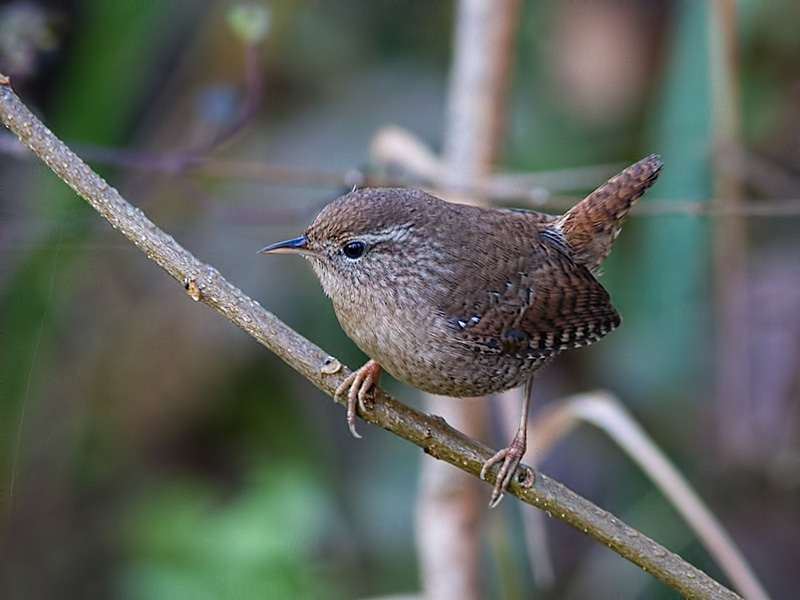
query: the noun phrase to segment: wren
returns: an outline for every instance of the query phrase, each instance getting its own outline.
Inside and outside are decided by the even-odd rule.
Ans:
[[[417,189],[361,189],[342,196],[325,207],[301,237],[267,246],[261,253],[297,253],[308,259],[333,307],[343,331],[371,358],[364,366],[350,375],[335,392],[348,395],[347,422],[354,437],[357,407],[364,411],[372,386],[377,385],[383,368],[399,380],[429,393],[458,397],[484,396],[526,384],[520,424],[512,443],[489,459],[480,473],[483,479],[491,467],[500,462],[490,506],[496,505],[507,489],[525,451],[530,392],[535,373],[563,350],[592,344],[618,326],[621,319],[595,275],[610,249],[632,204],[655,182],[663,163],[654,154],[623,170],[560,217],[517,209],[491,209],[448,203]],[[528,470],[519,481],[531,486],[533,474]]]

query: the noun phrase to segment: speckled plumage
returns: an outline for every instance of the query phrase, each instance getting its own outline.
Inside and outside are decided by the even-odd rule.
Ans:
[[[623,171],[560,218],[529,211],[488,209],[447,203],[417,189],[365,189],[346,194],[325,207],[304,234],[307,243],[303,253],[313,266],[345,332],[367,354],[392,375],[426,392],[463,397],[485,395],[521,385],[532,373],[560,351],[593,343],[619,325],[620,319],[606,292],[591,272],[605,258],[631,204],[652,184],[662,163],[651,156]],[[365,254],[354,261],[341,253],[343,245],[356,239],[366,242]]]
[[[401,380],[431,393],[462,397],[479,396],[519,386],[561,351],[593,343],[619,325],[620,318],[594,273],[608,253],[630,207],[654,182],[662,166],[658,156],[650,156],[624,170],[559,218],[531,211],[489,209],[448,203],[415,189],[364,189],[342,196],[324,208],[301,238],[265,247],[266,252],[299,252],[309,260],[347,335],[376,363]]]

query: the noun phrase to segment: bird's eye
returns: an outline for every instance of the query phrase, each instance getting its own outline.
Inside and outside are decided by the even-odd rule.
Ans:
[[[345,244],[342,249],[345,255],[346,256],[351,259],[357,259],[364,255],[366,251],[366,245],[363,241],[355,240],[357,241],[352,241]]]

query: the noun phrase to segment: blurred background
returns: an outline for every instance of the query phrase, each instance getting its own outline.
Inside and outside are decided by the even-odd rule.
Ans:
[[[419,568],[414,545],[414,507],[422,452],[381,430],[361,425],[362,441],[350,437],[341,408],[238,329],[187,294],[2,130],[0,148],[0,597],[9,598],[352,598],[419,593]],[[792,597],[800,587],[800,94],[800,6],[793,0],[730,2],[721,23],[707,3],[672,0],[559,2],[527,1],[521,3],[508,116],[508,142],[497,170],[518,173],[556,172],[547,184],[506,202],[558,213],[622,167],[654,152],[667,164],[660,180],[632,215],[604,268],[603,280],[625,322],[598,345],[564,355],[541,375],[532,411],[567,394],[603,387],[617,394],[718,516],[775,599]],[[259,257],[262,245],[300,234],[322,206],[357,183],[414,182],[413,176],[375,162],[369,147],[382,126],[398,125],[440,151],[456,3],[441,0],[278,1],[239,8],[225,1],[26,1],[0,3],[0,72],[10,75],[17,93],[51,128],[159,226],[290,325],[353,368],[366,360],[342,332],[309,266],[297,257]],[[674,598],[678,595],[622,559],[556,520],[546,520],[556,575],[551,590],[537,590],[517,528],[518,506],[507,498],[485,527],[484,597]],[[601,433],[584,427],[563,440],[541,468],[719,579],[725,578],[676,513],[634,465]],[[398,398],[416,406],[417,391],[386,378],[383,385]],[[733,42],[734,56],[718,53],[720,35]]]

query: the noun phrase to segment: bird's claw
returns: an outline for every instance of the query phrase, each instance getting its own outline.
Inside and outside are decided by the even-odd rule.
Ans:
[[[370,359],[366,364],[346,377],[344,381],[336,388],[334,398],[347,394],[347,423],[352,435],[357,438],[363,437],[356,430],[355,425],[358,405],[363,413],[371,409],[374,401],[372,388],[378,384],[382,370],[381,365]]]
[[[496,453],[484,463],[480,473],[480,478],[485,480],[490,469],[497,463],[501,463],[497,474],[489,505],[490,509],[496,507],[502,499],[510,484],[526,450],[526,443],[525,436],[518,433],[510,445]],[[530,488],[534,482],[534,472],[529,467],[525,467],[524,475],[519,480],[521,487]]]

